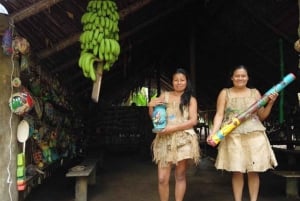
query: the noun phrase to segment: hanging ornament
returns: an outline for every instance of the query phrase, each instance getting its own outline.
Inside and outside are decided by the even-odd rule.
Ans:
[[[22,115],[28,112],[32,109],[34,105],[34,101],[29,92],[17,92],[12,95],[9,100],[9,106],[12,112],[18,115]]]
[[[12,80],[12,83],[11,83],[13,87],[18,88],[21,86],[21,82],[20,78],[16,77]]]
[[[3,51],[5,55],[9,56],[13,53],[12,42],[12,38],[13,38],[11,29],[7,29],[4,33],[2,40],[2,45]]]
[[[19,53],[23,55],[27,55],[28,54],[30,49],[30,45],[28,41],[24,38],[20,36],[16,36],[13,40],[12,42],[13,52],[14,50],[15,54],[18,54]]]
[[[300,52],[300,39],[298,39],[294,44],[294,49],[298,52]]]

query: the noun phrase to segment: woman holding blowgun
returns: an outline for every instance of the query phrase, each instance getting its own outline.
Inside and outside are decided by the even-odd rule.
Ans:
[[[259,192],[260,179],[259,178],[259,172],[263,172],[277,166],[277,161],[265,132],[265,128],[262,123],[269,115],[273,105],[279,93],[274,93],[270,94],[268,103],[253,114],[245,121],[236,128],[221,141],[218,147],[218,154],[216,160],[215,167],[218,169],[224,170],[232,172],[232,184],[234,199],[236,201],[242,201],[242,196],[244,184],[244,174],[247,174],[248,178],[248,186],[250,198],[250,201],[257,201]],[[222,126],[230,121],[234,117],[246,109],[255,102],[261,98],[261,94],[257,89],[246,87],[249,79],[247,70],[245,66],[239,65],[234,68],[231,75],[231,79],[233,86],[229,88],[225,88],[221,90],[218,96],[215,116],[213,122],[213,127],[207,141],[209,144],[213,134],[217,132]]]

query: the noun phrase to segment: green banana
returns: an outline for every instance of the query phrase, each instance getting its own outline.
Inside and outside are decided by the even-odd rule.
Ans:
[[[93,13],[90,19],[90,22],[93,23],[94,23],[96,18],[98,17],[97,13]]]
[[[113,52],[115,56],[118,56],[120,53],[120,46],[118,42],[116,40],[112,39],[110,39],[114,42],[112,42],[114,45],[114,51]]]
[[[99,46],[102,40],[103,40],[104,34],[100,32],[98,35],[97,41],[99,44]]]
[[[106,62],[103,67],[104,70],[109,71],[110,69],[111,64],[108,62]]]
[[[93,65],[95,61],[95,57],[93,56],[92,58],[91,56],[87,62],[87,65],[85,69],[86,71],[89,75],[90,76],[91,75],[91,71],[95,70],[94,69]]]
[[[98,55],[99,47],[99,45],[95,45],[93,49],[93,53],[94,55]]]
[[[102,3],[101,5],[102,1],[97,1],[97,5],[96,3],[97,7],[97,10],[100,10],[101,8]]]
[[[105,39],[103,39],[100,44],[99,52],[102,54],[104,54],[106,51],[105,47],[106,47],[105,43]]]
[[[115,49],[115,44],[113,39],[108,39],[110,47],[110,53],[114,53]]]
[[[83,61],[82,57],[83,58],[81,53],[78,61],[78,65],[81,69],[82,67],[82,59]]]
[[[107,9],[107,1],[102,1],[102,9],[105,10]]]
[[[83,69],[88,75],[89,73],[90,68],[89,65],[91,61],[92,60],[94,59],[94,55],[91,53],[87,53],[82,56],[84,56],[83,65]]]
[[[105,43],[105,52],[110,53],[111,51],[111,46],[110,39],[104,39]]]
[[[93,80],[91,81],[96,81],[96,75],[94,66],[94,62],[96,60],[93,60],[93,62],[90,63],[90,68],[89,72],[90,78]]]
[[[98,51],[98,55],[99,59],[101,62],[105,60],[104,58],[104,54],[102,52]],[[101,46],[100,45],[100,47],[101,47]]]
[[[94,62],[103,62],[103,69],[108,71],[117,59],[120,53],[120,46],[118,42],[119,38],[119,29],[118,25],[119,15],[117,5],[114,1],[110,0],[90,0],[87,5],[86,9],[86,13],[83,14],[81,18],[81,22],[83,26],[83,31],[80,36],[79,40],[80,44],[81,52],[78,62],[79,67],[82,69],[84,76],[93,80],[94,82],[96,79],[96,74],[94,66]]]
[[[93,33],[93,40],[96,40],[97,41],[100,31],[99,29],[95,29]]]

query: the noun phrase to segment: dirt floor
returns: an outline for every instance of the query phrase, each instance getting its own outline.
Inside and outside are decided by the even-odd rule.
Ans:
[[[104,156],[102,165],[97,170],[97,185],[88,187],[88,201],[159,201],[157,189],[157,176],[156,167],[151,160],[151,156],[142,156],[136,152],[125,153],[119,154],[106,152]],[[226,172],[216,171],[213,165],[213,157],[207,155],[203,157],[200,167],[192,167],[188,170],[187,175],[188,185],[184,201],[233,201],[231,186],[230,174]],[[65,177],[66,170],[60,170],[53,177],[49,178],[46,182],[34,189],[26,199],[26,201],[74,201],[75,195],[74,191],[75,183],[74,179]],[[269,172],[261,174],[261,185],[259,201],[295,201],[300,199],[291,199],[286,198],[284,189],[286,180]],[[170,201],[175,201],[173,193],[174,181],[172,178],[171,185],[171,192]],[[246,188],[244,193],[244,197],[243,201],[249,201],[248,193]]]

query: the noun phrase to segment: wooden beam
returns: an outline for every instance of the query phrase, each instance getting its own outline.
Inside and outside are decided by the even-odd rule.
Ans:
[[[194,0],[186,0],[179,3],[175,6],[174,5],[169,7],[169,9],[167,9],[163,12],[156,15],[152,18],[150,20],[146,21],[138,26],[137,26],[133,29],[127,32],[126,32],[120,36],[120,39],[122,39],[126,38],[144,28],[158,20],[174,12],[183,8],[185,4],[192,2]]]
[[[237,2],[237,3],[240,7],[246,11],[255,19],[269,29],[274,33],[279,36],[283,38],[286,41],[291,44],[295,43],[294,42],[294,40],[287,35],[282,31],[280,30],[270,23],[264,18],[259,15],[252,10],[250,6],[245,5],[238,1]]]
[[[77,82],[72,83],[72,89],[77,92],[87,89],[89,89],[91,92],[93,85],[93,81],[91,79],[85,78],[87,79],[81,79],[81,81],[80,82],[76,81]]]
[[[45,9],[46,9],[59,2],[63,0],[42,0],[38,2],[15,13],[12,13],[10,16],[10,20],[14,22],[15,23],[21,21],[38,13]]]
[[[42,59],[46,58],[55,53],[60,51],[65,48],[70,46],[77,42],[79,42],[79,38],[81,33],[78,33],[76,34],[53,46],[54,48],[44,50],[39,53],[35,54],[37,55],[37,58]]]
[[[57,73],[67,69],[70,68],[71,65],[73,68],[74,64],[76,64],[78,62],[78,58],[74,58],[76,59],[73,59],[69,61],[68,62],[61,65],[55,68],[52,68],[54,69],[50,72],[53,73]]]
[[[48,57],[52,54],[57,52],[79,41],[79,38],[81,33],[78,33],[55,45],[54,44],[54,48],[44,50],[37,54],[37,58],[42,59]],[[134,28],[134,29],[124,33],[125,34],[121,34],[120,39],[121,40],[137,32],[148,25],[167,15],[172,12],[181,8],[185,4],[194,0],[186,0],[188,1],[183,1],[183,3],[178,4],[178,6],[174,8],[170,9],[165,12],[160,14],[138,26]],[[130,14],[129,10],[133,12],[135,12],[139,7],[139,9],[151,2],[153,0],[146,0],[141,3],[142,2],[135,3],[139,5],[133,5],[128,8],[124,9],[119,12],[120,13],[120,17],[124,18],[129,14]]]
[[[153,1],[154,0],[139,0],[141,1],[137,1],[132,5],[127,8],[122,10],[119,12],[120,18],[120,20],[124,20],[124,18],[128,15],[133,13],[139,10],[147,5]]]
[[[46,58],[47,57],[52,54],[61,50],[79,41],[79,38],[81,33],[76,33],[76,34],[65,40],[64,40],[53,46],[54,48],[44,50],[39,53],[37,53],[37,57],[40,59]],[[127,8],[120,11],[119,10],[120,19],[124,19],[127,15],[131,14],[142,8],[152,2],[154,0],[146,0],[142,1],[138,1],[137,3],[135,3]],[[50,0],[46,0],[48,1]]]
[[[79,72],[71,76],[68,76],[68,79],[65,80],[64,83],[67,84],[74,81],[76,79],[81,76],[83,76],[83,75],[82,71],[79,71]]]

